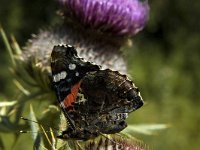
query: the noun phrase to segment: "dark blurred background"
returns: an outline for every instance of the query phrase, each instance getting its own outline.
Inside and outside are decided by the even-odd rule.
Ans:
[[[133,80],[140,89],[142,96],[146,103],[145,106],[131,115],[129,122],[136,124],[147,124],[164,123],[170,125],[169,128],[154,135],[148,136],[134,135],[138,138],[141,139],[153,149],[157,150],[182,149],[199,149],[200,137],[200,115],[199,111],[200,99],[200,41],[200,1],[196,0],[191,1],[183,0],[149,0],[151,10],[150,19],[146,28],[133,38],[133,47],[124,51],[128,61],[129,73],[133,76]],[[26,42],[31,36],[32,33],[37,33],[39,29],[44,29],[59,22],[59,18],[56,14],[58,6],[55,0],[36,0],[32,1],[22,0],[0,0],[0,23],[8,35],[13,34],[16,38],[20,46],[24,46]],[[7,52],[1,39],[0,41],[0,100],[8,99],[12,99],[15,92],[11,74],[9,70],[10,62]],[[18,143],[24,143],[23,140]],[[7,138],[12,138],[8,136]]]

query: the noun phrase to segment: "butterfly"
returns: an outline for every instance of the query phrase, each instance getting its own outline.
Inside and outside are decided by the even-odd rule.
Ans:
[[[83,59],[79,57],[76,50],[73,46],[69,45],[58,45],[53,48],[51,56],[52,84],[56,94],[61,109],[66,119],[68,127],[57,137],[63,139],[86,140],[94,138],[102,134],[112,134],[117,133],[121,131],[128,126],[125,121],[129,113],[139,108],[143,105],[143,101],[139,91],[137,87],[130,81],[126,75],[123,75],[116,71],[113,71],[109,69],[101,70],[100,66],[94,64]]]

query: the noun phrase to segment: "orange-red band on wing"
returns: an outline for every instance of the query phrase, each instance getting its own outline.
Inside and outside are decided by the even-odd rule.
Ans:
[[[64,100],[64,104],[66,108],[71,106],[73,109],[72,104],[72,103],[76,102],[75,101],[80,87],[81,81],[80,82],[74,85],[71,89],[71,93],[67,95],[65,99]]]

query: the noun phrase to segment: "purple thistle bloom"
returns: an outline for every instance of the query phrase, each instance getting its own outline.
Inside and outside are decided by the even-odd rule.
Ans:
[[[59,1],[64,7],[64,12],[66,16],[69,16],[74,18],[86,26],[100,30],[100,31],[112,33],[118,35],[134,35],[144,28],[149,16],[149,9],[148,0],[143,0],[145,1],[139,0],[59,0]]]

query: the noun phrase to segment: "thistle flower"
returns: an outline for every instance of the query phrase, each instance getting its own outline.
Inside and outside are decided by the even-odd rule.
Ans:
[[[149,11],[148,1],[147,0],[143,1],[139,0],[59,0],[60,4],[63,6],[64,14],[65,16],[70,17],[75,20],[77,20],[84,25],[89,27],[94,28],[103,32],[111,33],[115,35],[130,35],[128,36],[134,35],[144,28],[145,25],[148,19]]]
[[[95,32],[91,32],[85,29],[81,26],[68,22],[63,25],[59,25],[53,28],[45,30],[41,30],[38,35],[33,35],[33,38],[29,40],[29,41],[24,49],[24,53],[22,55],[25,63],[29,61],[31,57],[38,59],[37,64],[41,64],[39,65],[46,68],[50,67],[50,54],[52,50],[55,45],[64,44],[68,44],[72,45],[77,49],[78,55],[86,60],[98,64],[96,65],[101,65],[103,69],[109,68],[113,70],[116,70],[124,74],[128,73],[127,72],[126,63],[122,55],[120,50],[123,39],[118,39],[110,37],[110,38],[100,35]]]
[[[68,143],[62,144],[62,149],[69,149],[70,146],[72,150],[73,149],[77,149],[90,150],[97,150],[95,149],[104,150],[149,150],[149,147],[141,141],[137,140],[138,139],[133,139],[127,138],[121,135],[116,136],[112,135],[108,135],[110,136],[101,136],[92,140],[84,142],[70,143]]]
[[[101,137],[85,144],[85,149],[89,149],[92,150],[96,149],[113,150],[147,150],[149,149],[148,146],[143,143],[142,142],[135,139],[131,139],[123,137],[115,136],[113,135],[109,137]]]

